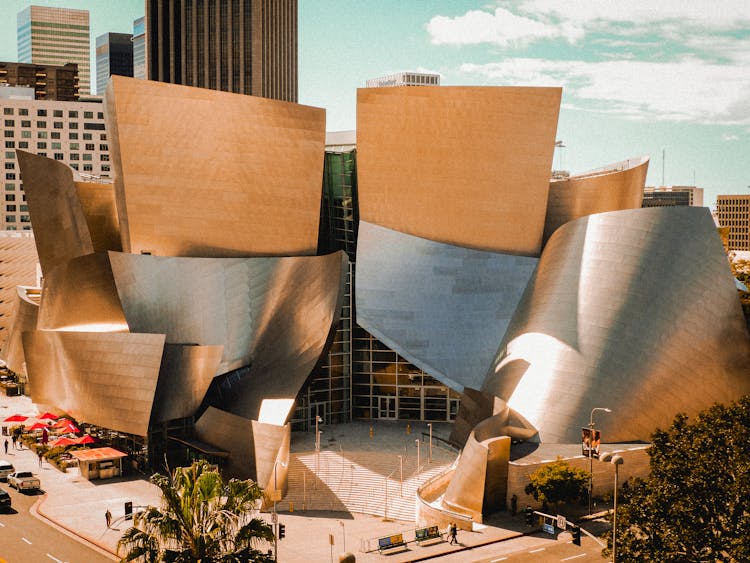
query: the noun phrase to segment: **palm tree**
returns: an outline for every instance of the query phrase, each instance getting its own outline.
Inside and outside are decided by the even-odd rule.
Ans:
[[[189,467],[179,467],[169,476],[156,473],[150,480],[162,490],[162,508],[149,507],[135,518],[134,526],[127,530],[118,542],[118,551],[123,548],[126,552],[120,562],[159,563],[234,563],[271,561],[256,548],[263,541],[272,541],[274,536],[271,526],[261,519],[252,516],[264,491],[253,481],[232,479],[225,483],[218,471],[204,460],[198,460]]]

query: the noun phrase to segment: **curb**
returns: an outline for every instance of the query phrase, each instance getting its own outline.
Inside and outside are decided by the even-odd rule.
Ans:
[[[57,528],[78,541],[83,544],[92,547],[103,555],[114,558],[113,560],[119,561],[121,557],[108,546],[93,539],[81,534],[51,517],[42,510],[42,506],[49,496],[46,492],[42,498],[32,505],[29,512],[40,520],[46,520],[51,525]]]

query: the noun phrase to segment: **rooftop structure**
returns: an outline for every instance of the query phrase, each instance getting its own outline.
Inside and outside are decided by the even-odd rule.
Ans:
[[[62,66],[46,65],[27,63],[0,62],[0,86],[31,88],[31,98],[39,100],[77,101],[79,97],[78,66],[74,63],[68,63]]]
[[[432,73],[412,72],[400,72],[398,73],[383,76],[373,79],[366,80],[366,88],[385,87],[408,86],[440,86],[440,75]]]
[[[703,206],[703,197],[704,189],[694,186],[666,186],[652,187],[646,186],[643,191],[643,196],[642,207],[679,206]]]
[[[750,250],[750,195],[718,195],[716,201],[716,218],[720,227],[729,227],[727,243],[727,249],[731,251],[737,250],[744,251]]]
[[[96,64],[97,94],[102,95],[106,87],[107,81],[110,75],[134,76],[134,55],[133,36],[130,34],[109,32],[96,38]]]
[[[17,17],[18,51],[19,62],[60,66],[70,63],[78,64],[79,75],[79,95],[84,96],[89,95],[91,78],[90,63],[90,42],[89,11],[83,10],[37,6],[30,6],[20,12]]]

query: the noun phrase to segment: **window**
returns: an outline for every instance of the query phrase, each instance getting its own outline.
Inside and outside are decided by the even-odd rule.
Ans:
[[[15,194],[6,194],[5,197],[5,201],[10,202],[14,202],[15,200]]]
[[[100,144],[99,146],[99,150],[102,151],[108,151],[108,144]]]
[[[70,143],[70,150],[79,150],[79,143]]]
[[[105,134],[101,134],[100,136],[100,140],[105,141],[107,140],[107,135]]]
[[[71,153],[69,158],[71,159],[69,160],[79,160],[79,154],[77,153]]]
[[[29,110],[26,108],[20,108],[19,111],[19,115],[22,116],[28,116],[29,114]]]
[[[101,166],[101,170],[104,172],[109,172],[110,170],[110,165],[106,164],[102,164]]]
[[[84,129],[89,130],[104,130],[106,126],[102,123],[94,123],[86,122],[88,123],[84,123]]]
[[[97,118],[100,119],[104,119],[103,112],[97,112]]]
[[[72,110],[68,112],[68,117],[71,118],[78,118],[78,111],[72,111]]]
[[[7,170],[14,170],[15,168],[15,163],[13,162],[5,162],[4,167]]]
[[[5,141],[5,148],[15,148],[15,141]]]
[[[40,156],[46,157],[47,155],[47,153],[45,152],[38,152],[37,154]]]
[[[109,155],[105,154],[102,154],[101,157],[101,161],[109,161]]]
[[[9,107],[5,107],[4,110],[4,115],[13,115],[14,113],[14,109]]]
[[[64,154],[62,153],[55,153],[54,156],[54,160],[63,160],[64,158]]]
[[[46,121],[44,121],[38,120],[36,123],[37,128],[46,128],[47,126],[47,125]]]
[[[53,117],[60,118],[64,117],[63,116],[63,111],[61,110],[54,110],[53,113]]]
[[[25,215],[22,215],[20,219],[21,221],[26,223],[30,222],[30,220],[29,216]],[[26,230],[27,230],[25,226],[24,228]]]
[[[53,126],[55,129],[63,129],[64,125],[63,126],[63,122],[55,122],[54,121]]]
[[[60,132],[54,131],[52,132],[51,133],[51,138],[54,139],[60,139],[61,137]]]
[[[5,176],[6,180],[16,180],[16,174],[14,173],[6,173]]]
[[[28,143],[27,141],[19,141],[18,146],[22,149],[27,149],[29,144]]]
[[[92,119],[93,117],[93,112],[87,111],[85,111],[84,114],[84,119]]]
[[[6,205],[6,212],[16,212],[16,205]]]
[[[92,134],[90,133],[83,133],[83,140],[92,140]]]
[[[96,150],[95,149],[95,145],[92,143],[85,145],[85,150],[92,151]]]
[[[74,122],[70,122],[72,123],[69,123],[69,129],[78,129],[78,123]]]
[[[31,138],[31,131],[21,131],[21,134],[22,138]]]
[[[9,138],[13,138],[14,136],[14,132],[11,130],[5,130],[4,133],[4,137]]]
[[[46,149],[47,147],[47,143],[45,142],[37,142],[37,149]]]
[[[79,170],[79,165],[75,163],[71,163],[70,166],[71,168],[75,170]]]
[[[8,191],[15,191],[15,184],[11,183],[7,183],[5,186],[5,190]]]
[[[61,149],[61,143],[57,142],[52,142],[51,145],[51,149]]]
[[[91,161],[92,159],[92,155],[89,153],[85,153],[82,155],[82,159],[85,161]]]
[[[89,172],[93,171],[93,165],[91,164],[84,164],[83,169],[84,171]],[[86,160],[85,157],[84,160]],[[86,156],[85,154],[84,157]]]
[[[37,138],[41,139],[45,139],[48,138],[48,133],[45,131],[38,131]]]
[[[21,127],[28,128],[32,127],[31,126],[31,121],[29,120],[22,120],[21,123]]]
[[[15,216],[11,215],[7,216],[6,217],[6,222],[16,222],[16,220]],[[13,228],[9,228],[9,230],[16,230],[15,227],[11,227]]]
[[[43,109],[38,109],[37,112],[37,116],[40,117],[46,117],[47,115],[47,110]]]
[[[69,139],[72,140],[77,140],[78,138],[78,133],[69,132]]]
[[[23,212],[28,212],[28,205],[20,205],[20,211]]]
[[[5,158],[7,159],[11,159],[15,158],[15,152],[13,151],[6,151],[5,154]]]
[[[7,119],[3,122],[5,123],[5,127],[14,127],[15,125],[15,120],[9,119]]]

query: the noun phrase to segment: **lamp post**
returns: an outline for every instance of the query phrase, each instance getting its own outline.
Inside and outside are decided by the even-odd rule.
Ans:
[[[421,440],[417,439],[415,441],[417,449],[417,474],[419,473],[420,465],[420,441]]]
[[[591,410],[589,426],[591,443],[589,444],[588,455],[590,463],[589,496],[589,514],[593,513],[592,512],[593,482],[593,431],[595,426],[593,417],[596,411],[601,411],[611,413],[611,409],[604,407],[596,407]]]
[[[402,498],[403,494],[403,457],[402,455],[398,455],[399,460],[400,482],[400,495]]]
[[[345,525],[343,521],[339,519],[339,523],[342,528],[343,547],[343,551],[346,552],[346,542],[345,529]]]
[[[432,431],[433,427],[432,423],[428,423],[429,433],[429,453],[428,462],[431,463],[432,457]]]
[[[277,487],[277,465],[280,464],[286,469],[287,464],[277,459],[274,463],[273,469],[274,473],[273,509],[273,516],[272,518],[274,526],[274,561],[278,561],[277,553],[278,541],[278,528],[277,505],[277,500],[279,500],[279,493]]]
[[[615,466],[614,492],[613,497],[613,516],[612,539],[612,563],[616,563],[616,525],[617,503],[618,482],[619,474],[619,466],[625,462],[621,455],[613,455],[609,453],[604,453],[600,456],[600,460],[604,462],[609,462]]]
[[[316,415],[315,420],[315,438],[316,442],[315,444],[316,452],[320,452],[320,434],[318,426],[318,424],[322,422],[322,418],[321,417]]]

